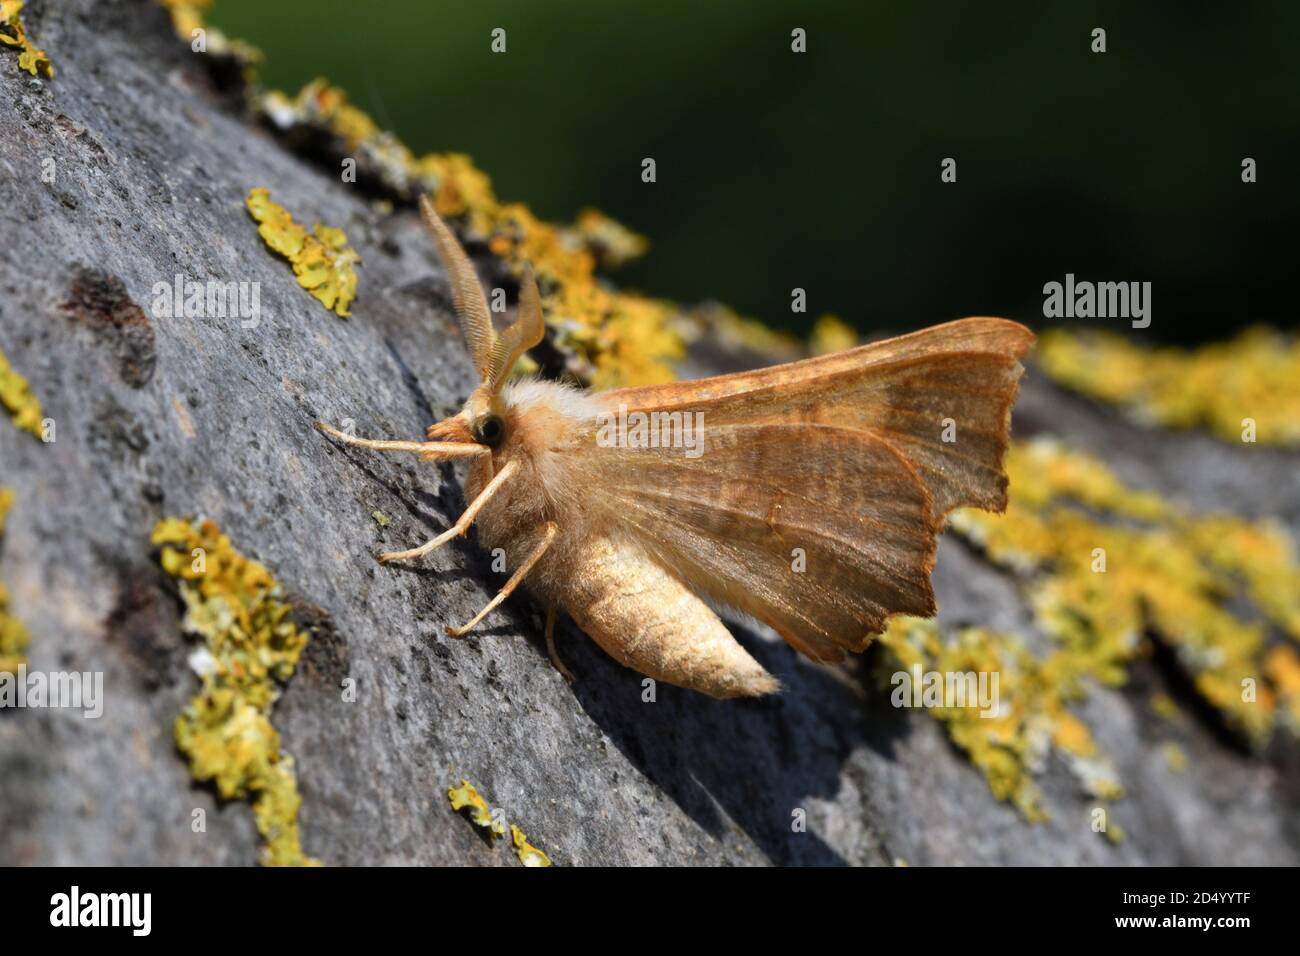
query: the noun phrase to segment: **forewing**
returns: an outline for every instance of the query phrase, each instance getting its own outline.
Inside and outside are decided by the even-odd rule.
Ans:
[[[708,425],[742,422],[816,422],[867,431],[889,443],[913,465],[931,494],[936,525],[954,507],[973,506],[1001,512],[1006,505],[1006,479],[1003,467],[1011,411],[1022,370],[1019,361],[1035,337],[1020,324],[993,318],[971,318],[834,354],[760,370],[686,382],[611,391],[599,396],[607,408],[652,411],[690,410],[703,412]]]

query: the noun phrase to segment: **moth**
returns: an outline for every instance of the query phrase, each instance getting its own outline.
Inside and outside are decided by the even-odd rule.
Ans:
[[[426,461],[466,461],[466,510],[450,529],[414,549],[378,555],[382,563],[424,557],[476,525],[482,547],[503,550],[513,574],[481,611],[450,635],[465,635],[522,584],[546,606],[545,643],[556,668],[572,679],[557,655],[553,633],[560,608],[611,657],[646,676],[724,699],[777,692],[780,684],[732,635],[713,608],[730,607],[768,625],[796,649],[816,661],[832,662],[865,649],[893,613],[933,616],[935,604],[930,575],[945,516],[957,506],[1004,511],[1008,486],[1003,460],[1023,356],[1035,338],[1023,325],[996,318],[969,318],[829,355],[758,370],[696,380],[591,393],[556,381],[510,377],[517,360],[545,335],[539,291],[530,270],[522,277],[516,322],[498,334],[473,267],[454,235],[424,198],[422,215],[448,273],[456,312],[480,381],[458,413],[428,427],[425,442],[364,440],[318,422],[317,427],[341,443],[382,451],[413,452]],[[650,441],[636,430],[645,420],[668,424]]]

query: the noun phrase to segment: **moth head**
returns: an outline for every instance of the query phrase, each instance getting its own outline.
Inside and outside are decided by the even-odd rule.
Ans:
[[[428,197],[420,199],[421,213],[449,275],[454,305],[466,344],[481,380],[460,413],[429,428],[428,437],[465,442],[474,442],[495,448],[507,439],[507,413],[501,398],[501,390],[518,360],[529,349],[542,341],[545,330],[538,289],[531,267],[527,265],[521,280],[517,320],[500,334],[495,330],[477,274],[456,237],[440,217]]]

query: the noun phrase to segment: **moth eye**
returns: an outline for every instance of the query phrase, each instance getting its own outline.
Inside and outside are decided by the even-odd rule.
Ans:
[[[472,435],[476,442],[492,447],[496,447],[504,437],[505,429],[505,423],[501,417],[493,413],[479,417],[474,423],[472,429]]]

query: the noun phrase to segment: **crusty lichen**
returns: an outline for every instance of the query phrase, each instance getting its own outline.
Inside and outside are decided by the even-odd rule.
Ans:
[[[1090,683],[1117,687],[1125,682],[1131,662],[1152,652],[1151,637],[1172,648],[1197,690],[1247,742],[1261,749],[1276,730],[1300,735],[1300,657],[1291,643],[1268,643],[1268,624],[1300,642],[1300,571],[1290,538],[1277,526],[1226,515],[1194,516],[1153,494],[1128,487],[1097,459],[1048,440],[1014,444],[1006,457],[1011,497],[1004,516],[971,509],[953,513],[952,526],[1021,579],[1038,626],[1056,645],[1046,656],[1034,656],[1017,637],[973,627],[945,637],[934,622],[897,616],[880,640],[887,652],[886,668],[999,674],[1000,711],[986,718],[975,708],[931,708],[931,712],[984,775],[995,797],[1011,801],[1029,821],[1044,819],[1036,777],[1051,749],[1064,755],[1089,796],[1101,801],[1118,799],[1123,791],[1113,766],[1099,751],[1091,731],[1068,706],[1085,695]],[[1251,600],[1265,621],[1243,619],[1227,607],[1240,591]],[[1152,700],[1153,710],[1169,720],[1178,715],[1173,701],[1163,694]],[[1165,749],[1172,769],[1186,767],[1186,755]],[[1122,840],[1122,831],[1112,823],[1105,831],[1109,840]]]
[[[240,554],[210,519],[196,525],[184,519],[161,520],[152,531],[151,542],[161,548],[159,560],[165,571],[177,579],[186,608],[183,629],[205,642],[190,660],[202,681],[202,690],[176,719],[174,731],[178,748],[187,756],[194,779],[213,783],[221,799],[251,799],[257,827],[266,842],[260,859],[266,865],[319,865],[302,851],[297,820],[300,802],[292,757],[283,751],[269,716],[283,684],[291,677],[309,636],[293,622],[279,583],[263,565]]]
[[[172,18],[173,27],[178,37],[187,41],[191,40],[194,30],[207,29],[206,16],[212,6],[214,0],[158,0],[159,4],[168,10]]]
[[[263,54],[259,49],[241,40],[228,37],[221,31],[205,23],[206,16],[214,0],[157,0],[170,13],[176,35],[187,43],[194,44],[198,31],[202,31],[203,49],[199,51],[217,57],[229,58],[240,66],[248,83],[255,78],[255,68],[263,59]]]
[[[552,863],[548,856],[542,851],[529,843],[525,834],[517,825],[511,824],[510,829],[516,854],[521,863],[526,867],[550,867]]]
[[[1264,666],[1269,623],[1294,640],[1300,640],[1300,571],[1290,537],[1274,524],[1226,515],[1194,516],[1153,495],[1128,488],[1098,460],[1045,439],[1012,447],[1006,463],[1012,491],[1005,516],[965,509],[952,515],[953,527],[984,548],[991,560],[1015,571],[1023,581],[1038,624],[1065,652],[1061,676],[1076,686],[1086,677],[1114,687],[1124,682],[1130,661],[1150,651],[1148,633],[1169,647],[1202,696],[1222,714],[1227,724],[1255,746],[1263,747],[1277,726],[1279,682]],[[1247,620],[1230,609],[1230,600],[1243,590],[1266,620]]]
[[[267,188],[252,189],[246,200],[247,211],[259,225],[258,232],[268,247],[289,260],[299,284],[328,309],[345,318],[350,315],[349,307],[356,295],[357,277],[353,266],[359,262],[359,256],[348,244],[343,230],[317,223],[311,233],[295,221],[289,212],[271,200]]]
[[[484,830],[492,843],[506,834],[505,820],[492,809],[475,787],[467,779],[462,779],[460,786],[448,788],[447,794],[452,809],[461,813],[476,826]],[[509,831],[516,856],[525,867],[550,867],[553,863],[544,852],[530,844],[521,828],[514,824],[509,824]]]
[[[1113,332],[1050,330],[1041,335],[1036,355],[1038,364],[1058,382],[1093,397],[1122,406],[1139,419],[1173,427],[1204,426],[1228,441],[1241,442],[1253,420],[1256,442],[1290,446],[1300,445],[1300,339],[1263,327],[1251,327],[1230,340],[1193,349],[1145,347]]]
[[[1011,801],[1031,823],[1047,819],[1034,776],[1041,772],[1052,749],[1065,756],[1088,796],[1101,800],[1116,800],[1123,792],[1112,765],[1100,752],[1087,726],[1066,707],[1079,694],[1067,657],[1062,651],[1040,661],[1016,637],[979,628],[967,628],[945,638],[934,621],[898,615],[880,639],[887,652],[886,672],[897,668],[907,672],[919,666],[921,672],[992,674],[998,675],[997,713],[987,717],[976,707],[930,707],[929,714],[944,723],[951,738],[984,775],[995,798]]]
[[[858,345],[860,341],[859,333],[851,326],[834,314],[827,313],[820,316],[814,324],[809,337],[809,351],[814,355],[828,354],[852,348]]]
[[[42,50],[36,47],[28,36],[20,14],[25,4],[25,0],[0,0],[0,44],[16,49],[18,53],[18,67],[34,76],[41,74],[53,79],[54,71],[49,56]]]
[[[5,354],[0,351],[0,403],[9,413],[16,427],[30,433],[39,438],[43,437],[42,429],[43,415],[41,404],[31,391],[28,381],[12,368]]]
[[[1268,651],[1263,662],[1263,671],[1277,697],[1279,722],[1284,724],[1291,733],[1300,738],[1300,655],[1291,645],[1276,645]]]
[[[3,581],[0,581],[0,673],[15,673],[26,661],[26,651],[29,641],[28,633],[23,623],[10,613],[8,602],[8,593]],[[0,541],[3,540],[6,519],[16,494],[10,488],[0,487]]]
[[[485,830],[493,840],[502,837],[505,831],[503,824],[494,818],[490,807],[474,786],[467,779],[462,779],[460,787],[449,787],[447,794],[452,809],[456,811],[464,811],[464,815],[475,825]]]

